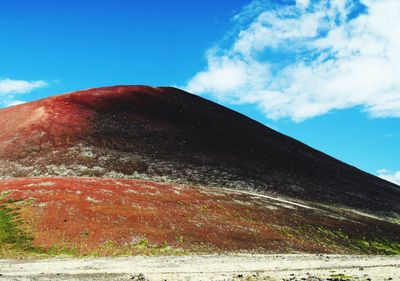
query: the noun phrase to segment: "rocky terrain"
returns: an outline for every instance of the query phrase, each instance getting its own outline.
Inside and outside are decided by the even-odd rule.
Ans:
[[[0,110],[0,255],[4,257],[40,257],[64,254],[76,256],[133,255],[176,255],[243,252],[260,253],[311,253],[400,254],[400,187],[359,170],[277,132],[240,114],[204,99],[171,87],[117,86],[74,92]]]
[[[319,255],[278,255],[249,255],[219,256],[215,255],[175,257],[143,257],[68,259],[57,259],[33,261],[0,261],[0,280],[14,280],[18,281],[33,280],[97,280],[101,281],[112,280],[157,281],[241,281],[347,281],[396,281],[400,280],[400,259],[388,256],[375,256],[371,257],[359,256]]]

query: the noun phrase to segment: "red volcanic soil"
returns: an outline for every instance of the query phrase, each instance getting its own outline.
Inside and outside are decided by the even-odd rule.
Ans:
[[[43,100],[18,107],[8,108],[1,110],[1,119],[2,123],[1,127],[0,142],[1,155],[3,159],[9,159],[25,157],[29,156],[29,152],[33,150],[46,149],[47,147],[64,146],[74,142],[78,136],[87,134],[89,127],[88,120],[92,114],[89,110],[60,98],[54,98],[50,100]]]
[[[400,226],[349,213],[333,213],[288,201],[228,190],[190,186],[165,184],[135,180],[87,178],[22,178],[0,181],[0,192],[8,192],[3,202],[18,199],[17,204],[28,233],[33,237],[33,245],[47,250],[55,247],[75,249],[77,254],[115,254],[162,253],[169,254],[177,249],[190,252],[241,251],[246,250],[264,252],[328,252],[383,253],[374,247],[358,248],[354,241],[372,241],[383,238],[396,241]]]

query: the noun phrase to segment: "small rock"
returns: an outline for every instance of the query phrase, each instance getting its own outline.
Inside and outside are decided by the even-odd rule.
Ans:
[[[148,279],[141,273],[137,275],[133,275],[131,278],[131,280],[138,281],[148,281]]]

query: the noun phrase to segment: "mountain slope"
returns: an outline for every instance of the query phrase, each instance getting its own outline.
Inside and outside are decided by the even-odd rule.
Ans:
[[[140,180],[92,178],[19,178],[0,180],[0,257],[10,257],[10,252],[17,256],[38,254],[109,255],[166,254],[239,252],[248,251],[260,253],[295,253],[302,252],[321,253],[400,254],[400,225],[350,210],[339,209],[335,210],[313,207],[289,199],[229,189],[162,183]],[[14,224],[8,219],[14,216]]]
[[[227,108],[174,88],[156,88],[141,86],[118,86],[74,92],[0,110],[0,257],[12,257],[67,254],[80,255],[112,255],[206,253],[241,251],[282,253],[309,252],[381,254],[400,254],[400,192],[399,187],[332,158]]]
[[[157,88],[141,86],[116,86],[74,92],[0,110],[0,177],[67,176],[130,178],[175,182],[206,186],[225,187],[241,190],[254,190],[268,194],[275,194],[326,205],[342,206],[387,215],[400,214],[400,191],[399,187],[332,158],[301,143],[266,127],[240,114],[201,98],[174,88],[165,87]]]

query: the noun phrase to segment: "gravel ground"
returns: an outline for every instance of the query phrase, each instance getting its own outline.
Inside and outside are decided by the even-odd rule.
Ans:
[[[261,280],[307,280],[311,281],[326,280],[400,280],[400,256],[360,256],[338,255],[300,255],[218,255],[171,257],[141,257],[70,259],[18,260],[0,260],[0,280],[134,280],[139,281],[166,280],[170,281],[189,280],[229,280],[233,281],[242,280],[252,281]]]

